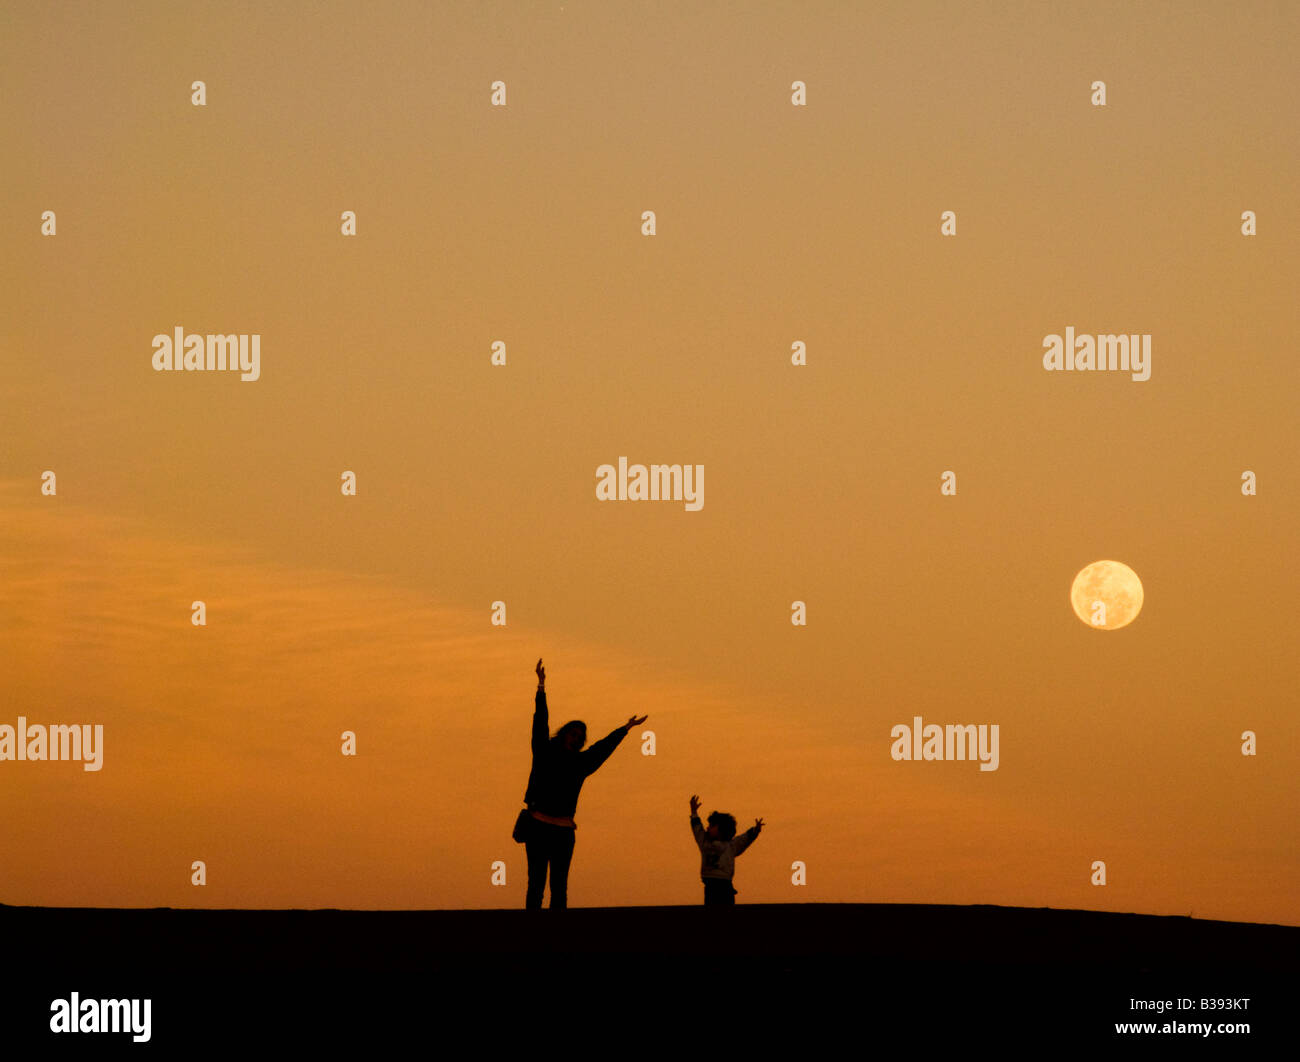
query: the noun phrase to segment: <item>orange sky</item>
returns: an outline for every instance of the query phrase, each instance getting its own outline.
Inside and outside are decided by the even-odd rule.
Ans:
[[[1297,211],[1300,12],[1292,5],[971,6],[596,4],[142,5],[127,16],[110,8],[9,3],[0,18],[0,554],[0,722],[104,723],[104,767],[0,762],[0,903],[147,906],[522,907],[524,853],[508,836],[527,779],[534,661],[545,656],[554,723],[583,717],[594,740],[634,713],[649,713],[658,755],[629,739],[583,790],[569,902],[581,906],[699,902],[698,859],[687,824],[689,794],[769,828],[736,865],[740,902],[943,902],[1087,908],[1300,924],[1297,645]],[[152,371],[152,337],[180,325],[190,332],[261,333],[261,379]],[[1042,371],[1043,336],[1076,331],[1152,333],[1152,379]],[[1069,582],[1086,563],[1112,556],[1137,570],[1147,594],[1140,618],[1122,633],[1089,631],[1069,610]],[[918,715],[933,723],[999,723],[1001,766],[891,761],[889,729]],[[705,465],[705,504],[597,502],[594,470],[619,459]],[[789,105],[792,80],[808,82],[809,107]],[[357,211],[358,236],[339,236],[339,213]],[[339,755],[342,730],[358,732],[359,756]],[[508,106],[487,105],[494,79],[507,81]],[[191,860],[206,860],[209,885],[189,885]],[[338,493],[343,469],[358,473],[358,497]],[[1241,497],[1242,470],[1259,475],[1259,497]],[[808,601],[808,627],[789,624],[793,600]],[[1240,755],[1242,730],[1259,734],[1259,756]],[[958,236],[938,235],[944,209],[957,211]],[[943,470],[957,471],[958,496],[939,496]],[[188,623],[194,599],[208,603],[206,629]],[[1108,82],[1108,106],[1088,105],[1095,79]],[[208,106],[190,106],[192,80],[208,83]],[[41,211],[57,212],[58,236],[40,236]],[[808,366],[789,365],[793,340],[808,343]],[[508,627],[488,623],[495,599],[507,601]],[[1239,235],[1244,209],[1257,212],[1259,235]],[[507,367],[488,364],[495,339],[508,343]],[[44,470],[58,473],[58,497],[39,494]],[[1088,883],[1095,859],[1107,861],[1109,885]],[[507,886],[490,885],[494,859],[507,860]],[[639,235],[645,209],[657,211],[658,235]],[[791,861],[806,861],[808,885],[790,884]]]

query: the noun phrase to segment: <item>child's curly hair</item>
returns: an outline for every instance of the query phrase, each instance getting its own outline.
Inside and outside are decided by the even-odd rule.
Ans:
[[[719,837],[723,840],[730,840],[735,837],[737,826],[735,817],[731,814],[715,811],[710,814],[708,820],[709,826],[717,826]]]

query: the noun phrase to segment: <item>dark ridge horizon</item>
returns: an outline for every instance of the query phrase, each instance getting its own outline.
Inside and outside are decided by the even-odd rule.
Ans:
[[[1167,919],[1198,923],[1300,930],[1300,924],[1256,922],[1199,917],[1194,915],[1160,914],[1145,912],[1102,911],[1083,908],[1027,907],[1022,905],[974,904],[868,903],[831,901],[807,901],[784,903],[748,903],[736,906],[735,911],[752,910],[792,910],[831,908],[863,910],[995,911],[1122,918]],[[137,913],[154,912],[233,914],[321,913],[403,915],[529,914],[524,909],[515,907],[472,908],[356,908],[334,907],[176,907],[168,905],[133,907],[99,906],[57,906],[0,903],[0,911]],[[567,909],[569,913],[679,911],[700,910],[702,905],[686,903],[649,905],[596,905],[572,906]]]
[[[976,980],[1009,972],[1025,978],[1197,973],[1275,977],[1300,970],[1300,927],[1196,919],[1186,916],[967,905],[807,903],[718,907],[690,906],[548,909],[405,910],[148,908],[129,909],[0,907],[0,931],[11,948],[48,973],[67,971],[69,955],[82,955],[80,969],[156,975],[159,970],[181,969],[201,956],[204,970],[234,977],[255,968],[261,975],[471,978],[509,976],[623,977],[703,968],[728,979],[750,983],[808,975],[856,978],[864,968],[903,975],[934,974]]]

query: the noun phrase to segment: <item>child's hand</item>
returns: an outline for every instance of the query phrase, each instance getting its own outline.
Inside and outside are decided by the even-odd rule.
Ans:
[[[693,816],[698,814],[698,810],[701,805],[700,797],[692,794],[690,801],[691,812]]]
[[[544,669],[542,666],[542,659],[540,657],[535,669],[535,670],[539,680],[539,684],[544,683],[545,674]]]
[[[754,827],[756,831],[761,831],[764,824],[762,818],[757,818],[755,821],[755,827]]]

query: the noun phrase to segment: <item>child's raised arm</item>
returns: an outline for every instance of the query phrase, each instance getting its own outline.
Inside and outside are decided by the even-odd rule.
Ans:
[[[733,857],[738,856],[748,848],[757,837],[761,830],[763,825],[763,819],[757,818],[754,826],[736,838],[733,851]]]
[[[707,838],[703,827],[698,815],[698,810],[701,804],[700,799],[695,794],[690,799],[691,815],[690,822],[693,834],[697,844],[702,849]]]

